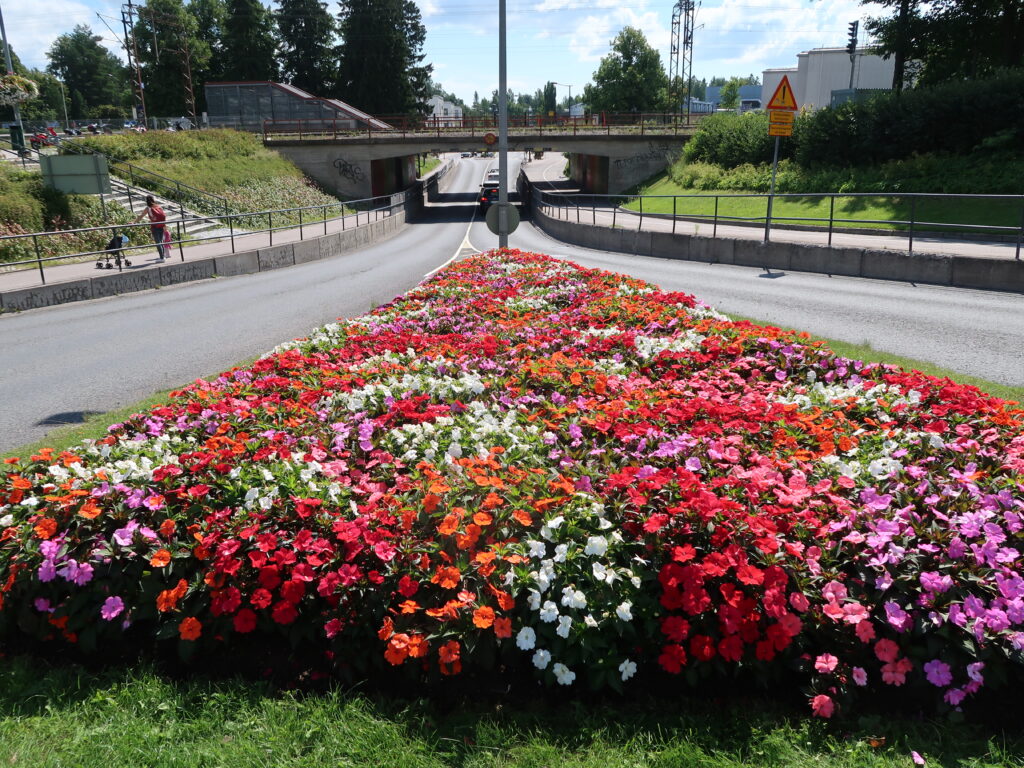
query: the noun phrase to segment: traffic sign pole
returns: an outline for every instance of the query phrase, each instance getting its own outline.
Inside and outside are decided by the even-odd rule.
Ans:
[[[773,205],[773,200],[775,192],[775,188],[779,148],[780,139],[777,135],[775,139],[774,154],[770,187],[770,191],[768,199],[765,225],[764,242],[768,242],[770,237],[770,229]]]
[[[506,0],[499,0],[499,78],[498,93],[499,115],[499,164],[498,229],[499,247],[508,248],[508,235],[509,231],[508,220],[507,159],[508,141],[508,120],[506,50]]]

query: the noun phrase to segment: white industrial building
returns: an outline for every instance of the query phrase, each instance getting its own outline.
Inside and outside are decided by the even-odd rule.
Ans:
[[[426,102],[431,111],[428,116],[428,120],[431,125],[438,127],[461,127],[463,114],[462,108],[448,101],[444,100],[441,96],[435,95],[430,98]]]
[[[783,76],[787,76],[798,104],[801,108],[818,109],[832,104],[832,91],[845,91],[850,88],[851,76],[851,59],[845,48],[817,48],[797,54],[797,66],[790,68],[773,68],[764,70],[762,76],[762,92],[765,103],[770,99]],[[871,49],[857,49],[853,64],[853,90],[891,90],[895,64],[893,58],[885,59],[873,53]]]

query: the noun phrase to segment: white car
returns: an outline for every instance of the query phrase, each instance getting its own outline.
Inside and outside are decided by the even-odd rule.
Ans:
[[[500,178],[500,169],[492,169],[487,172],[486,179],[488,181],[498,181]]]

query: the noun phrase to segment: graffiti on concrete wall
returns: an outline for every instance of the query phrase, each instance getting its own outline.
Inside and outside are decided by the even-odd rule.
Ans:
[[[678,152],[678,148],[674,148],[669,144],[664,142],[660,143],[653,142],[648,142],[646,151],[641,151],[627,157],[615,158],[612,162],[617,169],[623,169],[652,161],[663,161],[669,159]]]
[[[341,176],[355,183],[361,182],[365,179],[365,175],[360,166],[352,163],[340,157],[334,160],[333,165],[338,169]]]

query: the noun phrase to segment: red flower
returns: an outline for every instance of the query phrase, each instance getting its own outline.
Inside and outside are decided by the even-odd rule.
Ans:
[[[714,657],[716,653],[714,641],[709,637],[705,635],[696,635],[691,638],[690,645],[690,652],[698,661],[709,661]]]
[[[683,666],[687,663],[687,657],[686,652],[682,646],[677,644],[672,644],[664,646],[658,660],[663,669],[672,674],[678,674]]]
[[[294,605],[288,602],[282,601],[278,601],[274,606],[272,610],[272,617],[275,622],[282,625],[287,625],[293,623],[298,616],[298,613]]]
[[[202,626],[200,621],[193,617],[186,617],[179,625],[179,633],[182,640],[191,641],[198,639],[201,635]]]
[[[269,590],[262,588],[258,588],[253,593],[250,599],[250,601],[256,608],[265,609],[271,604],[273,597]]]
[[[254,611],[248,608],[242,608],[235,616],[233,622],[235,631],[242,634],[248,633],[254,630],[257,624],[257,616]]]

